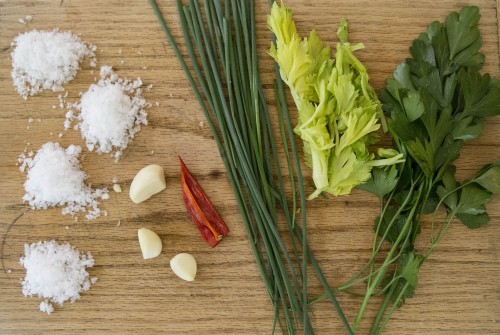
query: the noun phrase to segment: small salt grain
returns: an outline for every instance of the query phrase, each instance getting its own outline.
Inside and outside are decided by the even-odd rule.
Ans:
[[[57,107],[58,106],[54,105],[53,104],[52,109],[56,109]]]
[[[49,132],[50,136],[53,136],[53,132]]]
[[[8,274],[12,273],[12,270],[11,269],[7,269],[6,272]]]
[[[18,23],[23,24],[25,24],[25,20],[22,18],[18,18],[18,21],[17,19]]]
[[[32,123],[34,121],[33,118],[29,118],[27,121],[29,122],[27,123]]]
[[[31,128],[28,126],[25,128],[28,130]]]
[[[143,70],[147,70],[147,67],[145,66],[142,67]]]
[[[31,15],[28,15],[25,17],[25,21],[28,22],[32,21],[33,17]]]
[[[118,220],[117,225],[116,223],[116,227],[120,227],[121,225],[121,220]]]
[[[54,310],[54,309],[53,305],[46,300],[45,300],[41,302],[39,306],[40,311],[43,312],[47,313],[49,316]]]
[[[122,54],[122,50],[120,48],[118,51],[119,56],[120,55]]]
[[[60,132],[58,135],[59,138],[62,138],[63,136],[62,132],[61,134]]]
[[[148,86],[147,84],[147,89],[148,91],[152,89],[153,88],[153,84],[149,84]]]
[[[120,185],[118,184],[114,184],[113,186],[113,190],[117,193],[121,193],[122,191],[122,189]]]
[[[65,229],[68,230],[69,230],[69,226],[65,226]]]
[[[155,106],[159,107],[160,105],[161,104],[157,101],[156,103],[155,101]]]
[[[123,64],[124,64],[124,60],[121,60],[120,63]]]
[[[199,123],[199,127],[202,128],[204,127],[204,121],[200,121]]]

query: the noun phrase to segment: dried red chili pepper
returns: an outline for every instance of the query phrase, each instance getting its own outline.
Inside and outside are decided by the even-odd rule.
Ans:
[[[223,220],[217,212],[199,184],[189,171],[180,156],[179,158],[181,165],[181,176],[183,197],[186,208],[191,217],[192,220],[199,230],[203,238],[212,248],[216,246],[224,236],[228,234],[229,230]]]

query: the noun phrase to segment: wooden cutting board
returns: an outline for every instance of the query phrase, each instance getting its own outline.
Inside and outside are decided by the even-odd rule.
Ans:
[[[0,272],[0,334],[271,334],[274,313],[260,279],[224,169],[208,127],[201,127],[202,115],[179,65],[146,1],[27,1],[1,0],[0,6],[0,243],[2,268]],[[120,76],[141,77],[145,85],[154,85],[143,94],[153,105],[149,110],[149,122],[131,143],[117,164],[109,156],[83,150],[82,165],[94,186],[111,188],[113,178],[118,177],[124,193],[110,192],[111,198],[101,204],[109,214],[91,223],[82,218],[76,222],[56,209],[33,211],[22,203],[24,175],[17,170],[17,157],[26,148],[36,151],[44,142],[57,141],[64,146],[71,144],[85,145],[78,131],[63,131],[64,111],[51,106],[58,104],[57,93],[48,92],[23,100],[12,87],[10,51],[11,40],[21,32],[36,29],[52,30],[57,27],[81,35],[82,39],[97,45],[98,65],[113,65]],[[500,251],[500,200],[497,196],[488,207],[492,223],[478,230],[470,230],[456,222],[439,247],[422,269],[416,296],[394,315],[386,334],[500,334]],[[369,69],[373,85],[379,89],[396,66],[407,57],[410,43],[432,20],[443,20],[449,12],[467,4],[479,5],[482,16],[480,27],[484,41],[483,51],[487,57],[484,70],[499,77],[498,0],[458,1],[288,0],[287,5],[293,9],[299,31],[304,34],[315,28],[328,44],[335,44],[337,24],[341,16],[350,19],[351,42],[363,42],[367,48],[357,54]],[[369,258],[372,233],[371,225],[377,213],[377,200],[360,190],[349,196],[309,202],[309,240],[332,285],[349,278]],[[89,272],[100,279],[75,304],[67,303],[49,316],[38,311],[39,299],[22,296],[20,280],[25,274],[19,263],[24,244],[51,239],[69,242],[80,250],[93,252],[96,264]],[[203,242],[186,214],[181,195],[178,155],[182,156],[230,227],[232,233],[213,251]],[[479,167],[500,157],[500,118],[489,118],[482,137],[465,145],[458,163],[460,179],[470,178]],[[128,198],[130,181],[140,168],[151,163],[163,165],[167,179],[167,189],[143,204],[135,205]],[[266,27],[267,1],[258,1],[258,45],[264,84],[272,95],[273,63],[267,52],[272,37]],[[179,252],[189,252],[198,259],[199,271],[195,283],[182,282],[169,269],[168,260]],[[161,257],[146,261],[142,259],[136,235],[139,227],[151,228],[162,237],[164,248]],[[325,302],[314,305],[313,314],[318,334],[340,334],[345,333],[330,305]],[[86,90],[95,77],[87,63],[67,87],[69,101],[77,101],[79,92]],[[158,1],[176,38],[180,39],[174,1]],[[349,320],[353,320],[360,300],[340,293],[339,298]],[[359,333],[365,334],[376,309],[372,306]],[[34,20],[24,25],[17,20],[31,14]],[[318,282],[311,281],[311,291],[319,291]]]

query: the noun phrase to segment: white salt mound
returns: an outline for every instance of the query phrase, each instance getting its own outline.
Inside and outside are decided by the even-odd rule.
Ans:
[[[133,81],[118,76],[110,66],[102,66],[100,73],[101,78],[97,84],[91,84],[88,90],[82,94],[80,102],[74,107],[81,112],[77,117],[82,136],[89,150],[101,153],[108,153],[115,151],[114,156],[117,161],[130,141],[141,128],[141,125],[147,125],[147,114],[144,109],[148,103],[141,96],[142,91],[140,87],[142,83],[140,77]],[[68,126],[74,117],[72,112],[67,114],[68,121],[64,124]]]
[[[80,62],[85,58],[91,58],[90,66],[95,66],[95,46],[84,42],[77,36],[69,32],[59,32],[58,30],[48,31],[42,31],[35,30],[28,32],[19,34],[12,42],[14,49],[11,54],[12,62],[12,70],[11,74],[14,86],[20,95],[25,99],[30,95],[36,94],[46,89],[50,89],[54,91],[61,91],[65,89],[61,86],[67,83],[74,78],[77,72],[80,68]]]
[[[27,168],[27,179],[24,185],[26,193],[22,199],[34,209],[45,209],[49,207],[64,206],[61,213],[73,215],[79,212],[87,212],[86,217],[89,221],[102,215],[98,207],[99,203],[98,199],[109,199],[108,189],[93,189],[84,183],[87,177],[85,172],[81,170],[78,158],[82,150],[80,146],[71,145],[65,149],[61,147],[59,143],[49,142],[41,146],[34,158],[21,154],[19,159],[21,173]]]
[[[30,244],[25,244],[25,255],[20,259],[20,263],[26,270],[26,275],[22,283],[22,293],[26,296],[31,296],[35,295],[46,300],[40,302],[40,311],[50,314],[54,311],[52,303],[58,304],[62,306],[64,302],[69,301],[74,302],[80,298],[80,293],[89,289],[94,281],[89,278],[89,273],[85,270],[94,266],[94,259],[90,253],[82,254],[68,243],[60,245],[53,240],[49,242],[41,242]]]

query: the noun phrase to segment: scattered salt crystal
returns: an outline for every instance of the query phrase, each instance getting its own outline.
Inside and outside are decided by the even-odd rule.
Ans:
[[[118,51],[118,54],[122,55],[120,54],[122,54],[122,50],[120,48]]]
[[[202,128],[204,127],[204,121],[203,120],[199,122],[199,127]]]
[[[114,184],[113,186],[113,190],[117,193],[118,193],[122,192],[122,188],[121,187],[119,184]]]
[[[107,189],[93,189],[84,183],[87,177],[86,173],[81,170],[78,158],[81,152],[81,146],[70,145],[66,150],[57,143],[49,142],[41,146],[34,158],[19,156],[22,164],[20,168],[22,173],[27,167],[27,178],[24,186],[26,193],[23,198],[23,201],[28,203],[32,209],[45,209],[49,207],[64,206],[62,210],[62,214],[69,214],[73,216],[79,212],[87,212],[86,219],[91,220],[100,216],[100,210],[98,207],[99,199],[107,200],[109,197]]]
[[[54,105],[53,104],[52,109],[56,109],[57,107],[58,106]]]
[[[50,136],[53,136],[53,132],[49,132]]]
[[[74,130],[78,130],[79,128],[79,126],[78,125],[74,125],[73,128]]]
[[[32,123],[34,121],[33,118],[29,118],[27,121],[29,122],[27,123]]]
[[[118,181],[119,181],[117,177],[116,176],[112,179],[112,183],[118,183]]]
[[[25,99],[30,95],[36,94],[46,89],[51,89],[54,91],[63,91],[62,85],[67,83],[74,78],[80,67],[80,62],[85,58],[95,59],[95,55],[93,51],[89,49],[88,45],[77,36],[70,32],[48,31],[44,31],[32,30],[34,31],[19,34],[13,41],[14,50],[11,54],[12,62],[12,70],[11,74],[14,86],[20,95]]]
[[[155,101],[155,105],[158,107],[160,104],[158,101],[156,103]]]
[[[25,128],[28,130],[31,128],[28,126]]]
[[[23,24],[25,24],[25,20],[22,18],[18,18],[18,21],[17,19],[18,23]]]
[[[91,283],[94,284],[97,282],[98,278],[96,277],[92,277],[91,279]]]
[[[147,70],[147,67],[145,66],[142,67],[143,70]]]
[[[6,272],[8,274],[12,273],[12,270],[11,269],[7,269]]]
[[[60,132],[58,135],[59,138],[62,138],[63,136],[62,132],[61,134]]]
[[[123,64],[124,64],[124,60],[121,60],[120,63]]]
[[[25,21],[28,22],[32,21],[33,18],[32,15],[28,15],[25,17]]]
[[[118,220],[117,225],[116,223],[116,227],[120,227],[121,225],[121,220]]]
[[[46,312],[49,316],[54,310],[54,308],[51,303],[50,303],[46,300],[45,300],[41,302],[39,306],[41,312]]]
[[[61,306],[67,301],[76,302],[80,297],[80,293],[90,289],[92,282],[86,269],[94,266],[94,259],[90,253],[85,254],[81,253],[68,243],[59,245],[55,240],[48,242],[41,242],[30,244],[25,244],[25,251],[24,256],[20,259],[20,263],[26,270],[26,274],[22,284],[22,293],[26,296],[31,296],[35,295],[45,300],[39,305],[40,311],[50,314],[54,311],[53,303],[57,304]]]
[[[153,88],[153,84],[149,84],[147,87],[147,89],[148,91],[152,89]]]
[[[147,125],[147,113],[143,110],[147,103],[141,96],[141,92],[138,88],[142,83],[139,77],[134,81],[121,78],[114,72],[110,66],[102,66],[100,72],[101,78],[97,84],[91,84],[87,92],[82,95],[79,103],[75,107],[81,112],[78,116],[81,133],[86,142],[87,148],[91,151],[95,150],[99,153],[109,153],[116,149],[114,156],[117,161],[130,141],[141,128],[141,125]]]
[[[69,226],[65,226],[65,229],[68,230],[69,230]]]

